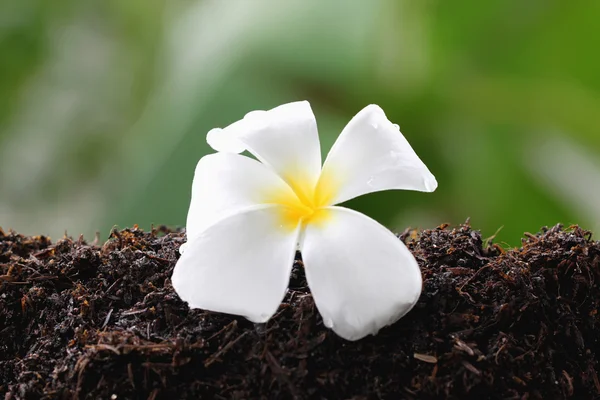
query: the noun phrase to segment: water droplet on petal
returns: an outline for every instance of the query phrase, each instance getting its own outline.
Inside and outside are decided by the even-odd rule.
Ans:
[[[333,328],[333,320],[329,317],[323,317],[323,323],[325,327],[329,328]]]
[[[395,160],[399,158],[401,158],[401,153],[397,152],[392,150],[392,151],[389,152],[391,158]]]
[[[179,253],[182,254],[183,254],[186,249],[188,245],[188,243],[185,243],[181,245],[179,249]]]
[[[429,176],[425,176],[424,178],[423,176],[423,183],[427,191],[432,192],[437,188],[437,182],[433,176],[427,177]]]

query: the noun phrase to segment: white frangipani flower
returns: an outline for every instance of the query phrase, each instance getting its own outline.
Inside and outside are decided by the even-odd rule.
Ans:
[[[172,283],[177,293],[190,307],[240,315],[256,323],[266,322],[274,315],[286,292],[296,251],[301,250],[308,284],[325,325],[347,340],[357,340],[398,320],[414,306],[421,292],[422,280],[418,264],[404,244],[385,227],[361,213],[334,205],[361,195],[382,190],[399,189],[433,192],[438,185],[435,178],[415,153],[396,125],[389,122],[380,106],[369,105],[357,114],[344,129],[329,153],[322,169],[320,146],[315,118],[308,101],[283,104],[269,111],[254,111],[224,129],[212,129],[206,139],[217,153],[204,156],[196,167],[187,222],[187,241],[173,272]],[[257,160],[238,154],[248,150]]]

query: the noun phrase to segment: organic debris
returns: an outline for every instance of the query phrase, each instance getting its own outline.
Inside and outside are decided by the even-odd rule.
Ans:
[[[276,398],[311,399],[382,398],[531,399],[592,398],[600,396],[598,331],[600,294],[600,244],[591,240],[591,234],[575,226],[565,230],[559,225],[535,235],[527,234],[522,247],[506,251],[495,244],[484,247],[480,234],[465,224],[453,230],[445,226],[421,232],[406,231],[401,236],[418,260],[424,276],[424,289],[418,304],[406,317],[375,335],[356,342],[346,342],[324,327],[305,282],[301,258],[296,259],[288,293],[276,316],[266,324],[255,325],[241,317],[190,309],[175,294],[169,280],[185,233],[160,228],[146,233],[137,228],[113,232],[108,242],[100,247],[66,237],[52,245],[48,238],[0,232],[0,391],[8,399],[75,399]]]

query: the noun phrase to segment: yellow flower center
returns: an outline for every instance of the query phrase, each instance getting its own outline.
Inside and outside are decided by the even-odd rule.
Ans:
[[[309,223],[314,223],[319,224],[324,222],[330,217],[330,213],[326,208],[330,203],[332,196],[326,185],[315,185],[308,179],[286,178],[287,183],[291,188],[293,192],[285,191],[274,193],[268,196],[268,203],[281,205],[280,224],[284,227],[291,229],[295,229],[299,223],[305,225]]]

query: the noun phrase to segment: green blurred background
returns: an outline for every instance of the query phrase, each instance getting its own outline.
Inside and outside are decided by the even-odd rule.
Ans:
[[[0,2],[0,226],[29,234],[84,235],[91,239],[97,230],[105,240],[112,225],[149,227],[153,224],[184,225],[192,176],[197,159],[211,151],[204,141],[207,130],[234,122],[248,112],[302,99],[311,101],[326,152],[350,117],[370,102],[380,105],[401,130],[439,181],[439,189],[433,194],[398,192],[377,193],[354,200],[350,204],[396,230],[433,227],[443,222],[457,224],[468,218],[487,238],[503,227],[496,240],[517,246],[522,233],[560,222],[600,230],[600,33],[600,2],[551,0],[419,1],[328,0],[248,1],[110,0],[9,0]]]

